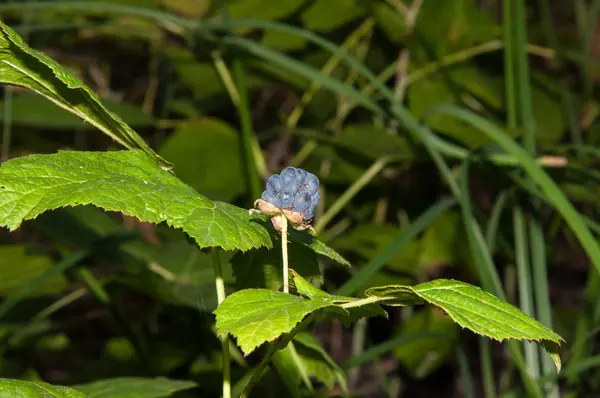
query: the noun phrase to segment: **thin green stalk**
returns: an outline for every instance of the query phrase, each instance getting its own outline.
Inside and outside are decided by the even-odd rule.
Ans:
[[[506,151],[519,160],[522,167],[536,183],[549,204],[557,210],[576,236],[588,255],[596,271],[600,274],[600,247],[597,241],[590,231],[584,217],[576,210],[556,183],[539,166],[527,152],[509,137],[497,126],[482,117],[454,106],[444,106],[438,108],[436,113],[441,113],[450,115],[478,129]]]
[[[524,284],[533,276],[533,283],[527,285],[528,291],[521,291],[521,294],[527,293],[527,299],[530,303],[530,315],[536,317],[543,325],[552,328],[551,307],[548,290],[547,270],[544,232],[539,217],[540,201],[536,198],[532,198],[533,213],[528,217],[529,221],[527,225],[530,243],[531,262],[527,261],[528,268],[527,273],[528,278],[524,278],[519,273],[519,281]],[[525,4],[520,1],[513,1],[513,14],[516,25],[515,43],[518,48],[515,54],[517,81],[516,89],[519,94],[519,101],[524,132],[524,146],[532,156],[536,156],[536,135],[533,111],[528,57],[524,49],[527,42],[527,22],[525,14]],[[526,350],[535,350],[535,355],[531,354],[531,368],[537,378],[539,377],[540,357],[544,376],[556,372],[551,359],[540,347],[535,347],[526,343]],[[558,398],[558,387],[549,383],[545,388],[546,396]],[[523,224],[517,227],[525,226],[525,220],[518,220],[522,214],[520,209],[514,209],[517,213],[515,221]],[[528,177],[529,186],[533,186],[534,182]],[[526,242],[527,237],[522,235],[523,243]],[[534,311],[533,300],[534,294],[536,306]]]
[[[496,240],[498,236],[498,232],[500,220],[503,212],[505,208],[508,195],[506,191],[502,191],[496,199],[489,219],[486,228],[485,240],[488,247],[491,253],[495,253]]]
[[[295,128],[303,113],[304,109],[312,99],[317,91],[321,88],[321,84],[317,81],[313,81],[308,88],[303,94],[299,102],[287,118],[286,125],[289,128]],[[351,33],[341,45],[340,48],[346,51],[356,46],[360,41],[374,26],[374,19],[367,19],[356,29]],[[327,61],[320,71],[324,75],[331,75],[339,65],[341,61],[340,57],[336,55],[332,55]]]
[[[487,337],[479,336],[478,339],[480,350],[479,352],[480,356],[483,390],[484,388],[484,394],[486,398],[494,398],[497,396],[495,382],[495,377],[492,365],[491,341]]]
[[[532,290],[531,275],[531,269],[528,257],[528,244],[527,240],[525,219],[522,211],[516,203],[513,207],[513,234],[515,242],[516,257],[516,261],[518,273],[518,279],[520,307],[523,312],[531,317],[535,316]],[[539,353],[535,344],[528,342],[524,342],[524,348],[526,365],[529,372],[532,377],[537,379],[540,375],[539,368]]]
[[[351,356],[355,357],[361,354],[364,350],[366,338],[367,322],[367,318],[361,318],[355,325],[353,330],[352,337],[352,343]],[[348,379],[350,390],[352,390],[356,387],[359,380],[359,376],[360,368],[357,367],[350,370],[348,374]]]
[[[229,341],[229,335],[225,335],[220,338],[221,342],[222,360],[222,371],[223,375],[222,390],[222,398],[231,398],[231,387],[230,364]],[[224,279],[223,280],[221,262],[219,254],[219,249],[215,247],[211,249],[215,279],[217,295],[218,306],[225,300],[226,295]]]
[[[233,74],[239,97],[238,109],[241,125],[243,148],[243,153],[246,165],[245,169],[247,170],[253,200],[260,198],[262,191],[262,185],[257,168],[257,162],[254,157],[253,142],[257,140],[253,130],[251,110],[248,95],[248,91],[246,75],[244,64],[240,57],[235,57],[232,63]]]
[[[314,392],[314,388],[309,376],[307,367],[302,358],[298,353],[296,349],[293,341],[290,341],[286,347],[289,348],[290,354],[299,373],[304,383],[310,392]]]
[[[16,330],[12,333],[9,333],[0,339],[0,346],[6,344],[13,346],[17,345],[33,334],[38,332],[43,325],[43,321],[45,320],[53,314],[84,296],[88,293],[88,289],[85,287],[76,290],[61,298],[44,309],[34,316],[24,328]]]
[[[155,376],[156,372],[152,358],[144,346],[141,342],[141,337],[135,333],[128,321],[111,299],[108,293],[88,268],[82,267],[75,272],[78,277],[87,284],[91,293],[102,303],[106,305],[112,315],[119,325],[122,331],[130,342],[136,353],[138,359],[141,365],[150,376]]]
[[[240,65],[242,75],[240,76],[236,68],[238,62],[243,62],[237,58],[234,61],[234,66],[235,80],[218,51],[214,51],[212,55],[215,67],[220,78],[233,104],[236,108],[240,117],[240,122],[242,133],[243,152],[246,164],[246,169],[248,173],[248,180],[251,188],[251,192],[254,198],[260,198],[261,191],[260,175],[266,178],[268,173],[266,163],[256,136],[253,131],[252,126],[252,120],[248,98],[247,85],[243,64]],[[257,177],[252,175],[257,173]]]
[[[380,158],[375,161],[335,202],[327,211],[323,216],[319,218],[314,227],[317,234],[323,231],[324,227],[348,204],[351,199],[355,196],[381,172],[389,162],[389,158]]]
[[[55,278],[70,268],[73,267],[79,263],[91,253],[87,250],[81,250],[70,254],[69,254],[57,263],[19,287],[5,298],[0,305],[0,320],[6,316],[18,303],[36,291],[49,281]]]
[[[468,359],[462,348],[458,347],[457,350],[457,357],[462,380],[463,380],[464,396],[466,398],[475,398],[475,395],[473,387],[473,379],[469,367]]]
[[[283,280],[283,293],[289,293],[289,270],[288,247],[288,222],[287,218],[283,215],[280,216],[281,222],[281,242],[282,248]]]
[[[468,193],[468,183],[470,158],[467,158],[462,164],[460,174],[460,190],[458,196],[461,206],[463,220],[467,234],[468,242],[475,261],[483,288],[498,296],[501,300],[508,301],[501,283],[490,252],[486,245],[481,229],[473,214],[471,207],[471,203]],[[516,341],[508,341],[507,345],[512,356],[512,360],[519,371],[528,392],[531,396],[541,397],[542,393],[538,386],[530,376],[526,368],[523,356]],[[491,363],[484,365],[491,367]]]

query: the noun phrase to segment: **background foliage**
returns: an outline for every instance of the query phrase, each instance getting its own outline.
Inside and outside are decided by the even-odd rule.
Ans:
[[[597,30],[598,2],[543,0],[525,6],[518,1],[470,0],[278,0],[135,0],[70,2],[49,0],[0,2],[0,17],[32,46],[51,56],[99,94],[80,90],[81,114],[103,105],[140,133],[184,182],[209,199],[251,208],[268,176],[290,164],[311,171],[321,178],[322,198],[314,226],[320,239],[354,265],[345,268],[336,254],[292,234],[290,267],[331,293],[356,296],[379,284],[416,284],[444,276],[480,285],[564,336],[563,370],[558,377],[546,352],[531,344],[496,344],[465,331],[438,310],[423,306],[390,309],[390,319],[370,318],[346,328],[340,320],[318,320],[310,330],[294,337],[294,349],[281,350],[273,359],[274,366],[255,389],[256,396],[284,396],[299,386],[304,395],[338,393],[347,386],[353,396],[521,396],[527,394],[594,396],[599,392],[595,334],[600,321],[597,291],[600,254],[597,244],[598,174]],[[210,254],[193,245],[250,249],[272,240],[262,229],[235,237],[237,209],[222,202],[213,216],[224,234],[207,233],[206,225],[168,208],[186,233],[89,206],[68,207],[42,214],[13,232],[0,232],[0,377],[31,380],[30,391],[57,389],[42,382],[74,387],[90,396],[130,396],[127,389],[150,396],[217,396],[220,392],[220,345],[215,333],[216,292]],[[119,149],[119,143],[139,145],[126,126],[89,118],[85,122],[29,90],[4,86],[0,111],[3,161],[32,153],[53,153],[60,149],[100,151]],[[168,184],[171,190],[138,205],[130,214],[148,211],[144,221],[163,222],[162,204],[173,197],[202,206],[194,192],[165,173],[145,174],[132,167],[110,171],[99,156],[81,165],[95,186],[65,185],[55,207],[90,203],[85,190],[106,191],[105,209],[129,195],[151,196],[153,183]],[[228,292],[251,287],[278,289],[281,280],[279,250],[262,249],[222,254]],[[261,351],[246,356],[232,346],[234,383],[260,360]],[[27,161],[14,161],[3,167],[3,178],[15,187],[27,183]],[[1,222],[14,228],[22,217],[33,218],[42,191],[30,193],[31,209],[17,209]],[[43,92],[60,106],[65,94],[22,78],[26,86]],[[44,167],[66,179],[71,177],[58,158]],[[117,191],[122,172],[136,184],[132,192]],[[139,153],[123,153],[123,165],[145,161]],[[302,375],[290,370],[300,356],[306,367]],[[0,81],[16,79],[2,63]],[[56,76],[74,88],[81,83]],[[111,131],[114,141],[97,130]]]

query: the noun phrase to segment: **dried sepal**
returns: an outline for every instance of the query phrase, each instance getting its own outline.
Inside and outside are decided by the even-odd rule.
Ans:
[[[293,228],[300,231],[307,230],[314,231],[309,220],[304,219],[304,213],[299,212],[295,212],[289,209],[281,209],[268,202],[261,199],[257,199],[254,204],[255,208],[249,211],[249,215],[258,214],[264,214],[270,216],[274,227],[279,232],[281,232],[281,226],[283,221],[282,217],[285,217]]]

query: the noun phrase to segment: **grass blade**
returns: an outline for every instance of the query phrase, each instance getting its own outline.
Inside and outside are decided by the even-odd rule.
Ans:
[[[600,273],[600,248],[582,217],[568,200],[566,196],[557,185],[526,151],[517,144],[497,126],[472,112],[453,106],[445,106],[437,108],[436,112],[447,114],[455,117],[477,128],[494,141],[508,153],[518,160],[521,165],[555,208],[562,216],[579,240],[597,271]]]
[[[338,289],[336,294],[347,296],[354,294],[374,275],[384,266],[386,262],[390,259],[410,241],[421,233],[434,221],[442,214],[456,204],[455,199],[442,199],[432,206],[418,218],[406,229],[402,231],[393,239],[392,243],[380,252],[366,265],[359,270],[354,276]]]

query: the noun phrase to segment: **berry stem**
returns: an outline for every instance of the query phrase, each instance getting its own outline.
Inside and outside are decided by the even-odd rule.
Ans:
[[[229,335],[225,335],[220,338],[221,341],[222,357],[223,364],[222,365],[223,376],[222,389],[222,398],[231,398],[230,362],[229,343]],[[222,274],[222,268],[218,248],[213,248],[212,250],[214,270],[218,304],[220,305],[225,299],[226,294],[225,290],[225,286]]]
[[[282,250],[283,274],[283,293],[289,293],[289,272],[287,239],[288,231],[288,220],[283,214],[281,218],[282,220],[281,224]]]

